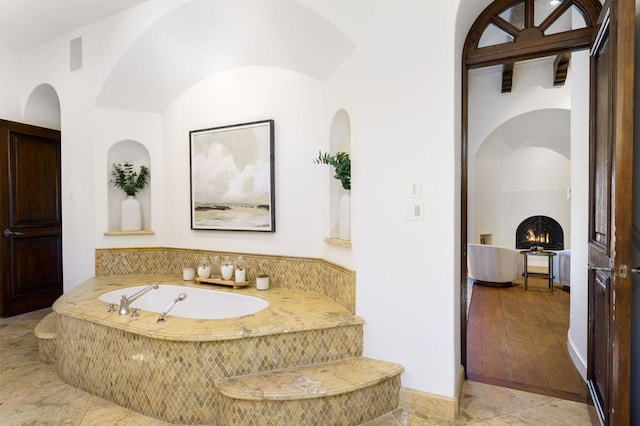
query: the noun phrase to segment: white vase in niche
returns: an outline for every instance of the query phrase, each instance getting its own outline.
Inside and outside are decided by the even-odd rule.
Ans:
[[[128,196],[121,202],[121,231],[137,231],[142,229],[142,217],[141,202],[133,196]]]
[[[339,238],[343,240],[351,240],[351,204],[350,191],[346,191],[341,195],[339,202],[339,219],[338,223],[339,227]]]

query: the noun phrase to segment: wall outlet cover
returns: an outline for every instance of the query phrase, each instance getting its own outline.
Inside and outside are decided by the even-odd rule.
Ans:
[[[408,200],[406,203],[405,216],[405,220],[410,221],[419,221],[424,219],[424,202],[421,200]]]

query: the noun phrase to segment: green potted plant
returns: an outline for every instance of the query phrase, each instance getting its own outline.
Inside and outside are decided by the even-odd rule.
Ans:
[[[135,196],[147,184],[149,176],[149,169],[144,165],[140,167],[140,171],[136,172],[132,163],[127,162],[123,163],[113,163],[113,170],[111,174],[113,178],[111,181],[113,185],[125,192],[127,196]]]
[[[319,156],[313,161],[317,164],[324,164],[333,166],[335,170],[334,178],[340,181],[342,186],[346,190],[351,190],[351,163],[349,153],[343,152],[339,152],[335,155],[331,155],[327,152],[319,151]]]
[[[339,152],[332,156],[327,152],[319,151],[319,156],[313,161],[317,164],[324,164],[334,166],[334,178],[340,181],[342,188],[346,191],[340,196],[339,205],[338,228],[338,235],[341,240],[350,240],[350,211],[351,167],[351,163],[349,153],[345,152]]]
[[[122,202],[121,207],[121,230],[126,231],[137,231],[142,229],[142,221],[141,202],[134,197],[138,192],[143,189],[148,182],[150,173],[149,169],[144,165],[140,167],[139,171],[135,171],[132,163],[128,162],[122,163],[114,163],[113,166],[111,183],[116,187],[124,191],[127,196]]]

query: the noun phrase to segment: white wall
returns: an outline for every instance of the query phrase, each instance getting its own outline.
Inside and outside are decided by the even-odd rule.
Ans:
[[[458,189],[456,185],[457,142],[454,138],[454,100],[451,95],[455,80],[453,37],[444,37],[454,29],[455,2],[439,3],[416,1],[365,3],[357,1],[361,11],[362,36],[357,38],[358,73],[352,131],[352,144],[354,156],[353,184],[358,213],[354,223],[358,257],[357,266],[357,309],[367,322],[365,329],[365,353],[370,356],[397,361],[404,365],[403,386],[451,397],[455,395],[455,379],[460,363],[457,292],[459,275],[455,259],[458,255],[456,235],[459,215],[455,208]],[[406,221],[404,217],[410,184],[414,179],[423,182],[422,195],[425,205],[424,221]]]
[[[572,53],[571,63],[572,70],[584,70],[580,72],[572,71],[571,116],[571,146],[572,158],[571,179],[572,183],[571,200],[571,226],[572,230],[571,245],[571,260],[570,271],[571,275],[570,314],[570,322],[568,334],[568,348],[574,364],[583,377],[586,378],[588,307],[587,272],[588,256],[588,205],[589,191],[587,182],[589,181],[589,91],[589,57],[587,51]]]
[[[19,70],[15,67],[18,55],[8,49],[0,47],[0,96],[3,100],[0,103],[0,119],[4,119],[14,121],[21,121],[21,110],[19,102],[18,94],[16,90],[15,83]]]
[[[322,200],[317,194],[323,187],[325,169],[312,163],[321,144],[320,136],[329,130],[322,126],[322,84],[317,80],[296,72],[270,67],[245,67],[220,73],[195,85],[174,101],[163,115],[164,130],[165,174],[163,185],[167,202],[175,206],[161,227],[166,233],[165,244],[174,247],[197,247],[258,253],[309,256],[315,257],[321,249],[325,235],[322,225],[326,212]],[[189,131],[265,119],[275,119],[275,179],[276,233],[190,231]]]

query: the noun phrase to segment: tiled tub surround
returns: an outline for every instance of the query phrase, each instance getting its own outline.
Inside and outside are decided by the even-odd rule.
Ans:
[[[96,249],[96,276],[128,275],[135,274],[160,274],[181,276],[183,267],[195,267],[202,256],[229,256],[232,260],[242,255],[247,262],[247,279],[255,284],[255,275],[267,273],[270,277],[270,288],[286,288],[323,294],[346,308],[350,313],[355,313],[355,271],[340,266],[322,259],[249,254],[159,247],[161,248],[144,248]]]
[[[93,278],[66,293],[52,307],[57,314],[57,368],[59,377],[69,384],[144,414],[171,422],[185,424],[226,424],[218,421],[219,401],[218,382],[224,378],[361,357],[363,321],[324,295],[296,290],[272,288],[268,291],[259,291],[251,287],[236,290],[216,287],[216,291],[227,291],[261,297],[269,302],[269,307],[252,315],[224,320],[198,320],[168,316],[164,324],[156,324],[157,313],[141,312],[139,317],[121,316],[116,312],[107,313],[106,304],[97,300],[100,294],[122,287],[152,283],[171,283],[188,287],[211,288],[210,286],[183,282],[173,275],[118,275]]]

